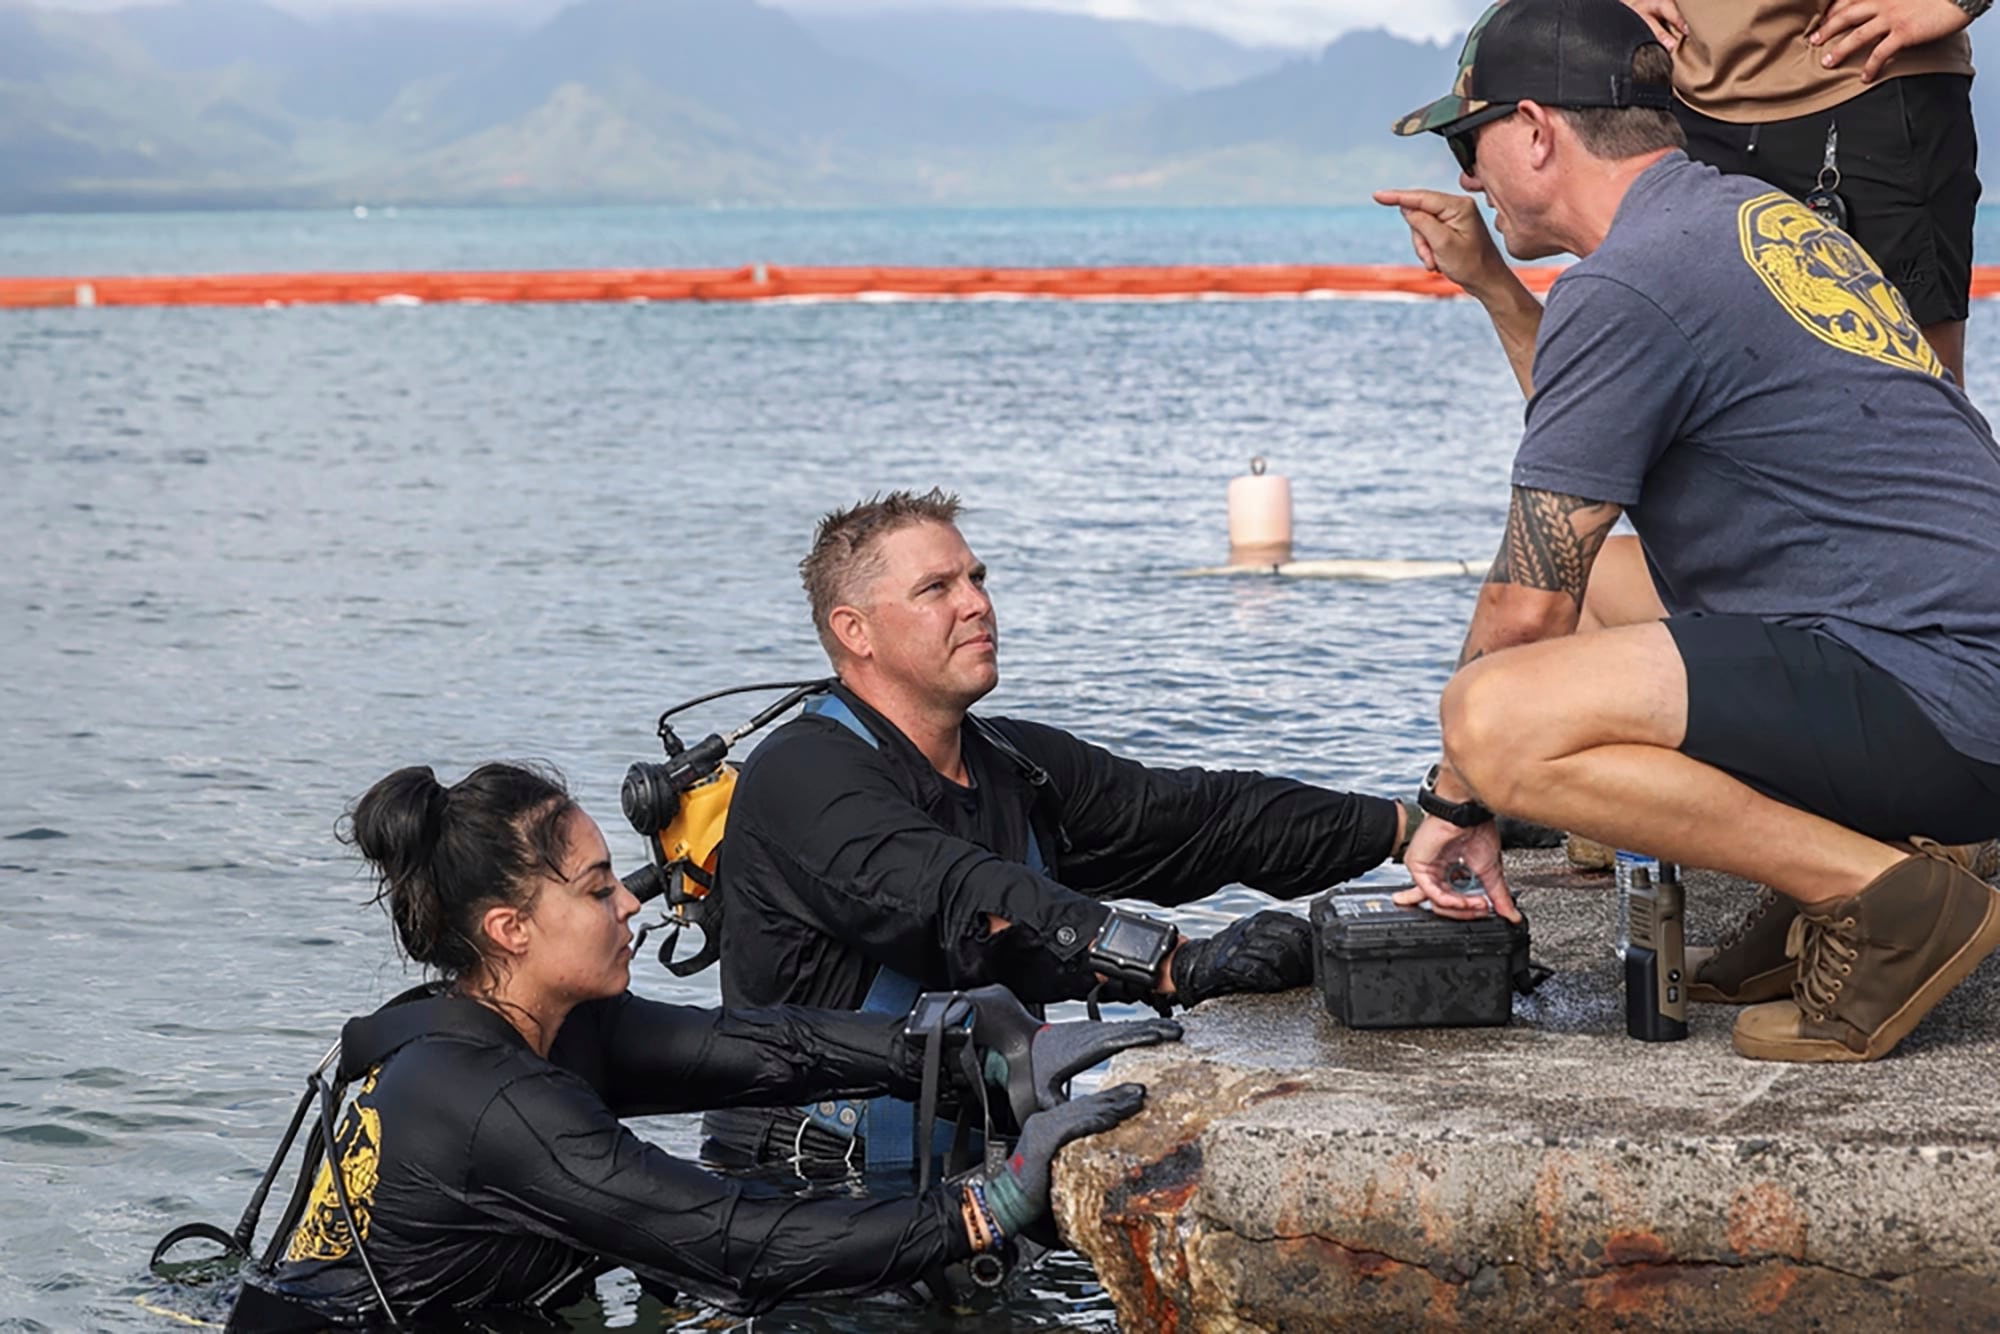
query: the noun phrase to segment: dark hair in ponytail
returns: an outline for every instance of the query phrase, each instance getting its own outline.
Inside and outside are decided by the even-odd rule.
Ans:
[[[479,920],[494,905],[531,909],[538,873],[560,873],[565,850],[561,824],[575,804],[558,773],[505,763],[487,763],[447,789],[427,766],[402,768],[375,783],[355,804],[342,839],[354,845],[372,866],[379,884],[373,901],[386,904],[406,956],[455,980],[478,969],[489,948]]]

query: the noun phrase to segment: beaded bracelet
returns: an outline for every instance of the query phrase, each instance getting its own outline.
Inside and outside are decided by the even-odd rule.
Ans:
[[[989,1203],[982,1183],[974,1182],[968,1184],[968,1193],[975,1203],[985,1229],[991,1240],[990,1248],[996,1249],[1005,1241],[1005,1233]]]
[[[992,1238],[986,1237],[986,1226],[980,1220],[980,1208],[972,1200],[972,1189],[969,1185],[958,1197],[958,1221],[966,1233],[966,1242],[972,1243],[972,1255],[992,1248]]]
[[[963,1188],[960,1207],[962,1224],[975,1254],[993,1250],[997,1244],[987,1227],[984,1214],[974,1194],[975,1188],[969,1184]]]

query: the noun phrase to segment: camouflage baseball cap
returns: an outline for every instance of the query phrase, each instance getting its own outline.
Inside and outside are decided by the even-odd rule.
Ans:
[[[1632,76],[1633,57],[1642,46],[1658,43],[1644,20],[1619,0],[1498,0],[1476,20],[1465,40],[1451,93],[1395,121],[1393,132],[1404,137],[1428,131],[1450,136],[1510,113],[1517,102],[1532,100],[1552,107],[1672,107],[1671,83],[1638,82]]]

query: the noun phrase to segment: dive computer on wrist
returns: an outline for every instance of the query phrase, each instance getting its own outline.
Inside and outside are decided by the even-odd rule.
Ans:
[[[1442,765],[1434,764],[1424,778],[1417,796],[1417,803],[1425,813],[1462,828],[1470,828],[1492,821],[1495,813],[1474,798],[1456,802],[1449,801],[1437,794],[1435,787]]]
[[[1158,986],[1160,965],[1179,941],[1178,929],[1172,924],[1144,915],[1113,908],[1089,948],[1088,960],[1093,970],[1108,978],[1131,983],[1152,990]]]
[[[962,993],[954,991],[933,991],[920,994],[905,1020],[904,1036],[915,1041],[935,1031],[968,1026],[976,1016],[976,1010]]]

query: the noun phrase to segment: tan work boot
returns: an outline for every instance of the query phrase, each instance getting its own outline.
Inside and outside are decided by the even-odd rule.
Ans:
[[[1687,995],[1691,1002],[1748,1005],[1783,999],[1791,994],[1791,983],[1798,974],[1797,962],[1786,953],[1786,941],[1798,908],[1793,900],[1765,889],[1748,916],[1713,949],[1690,948],[1687,953],[1690,981]],[[1891,846],[1949,860],[1987,881],[2000,875],[2000,840],[1960,845],[1943,845],[1931,839],[1918,836]]]
[[[1940,1000],[2000,944],[2000,894],[1957,863],[1929,852],[1901,860],[1852,898],[1801,911],[1790,930],[1789,947],[1800,965],[1792,999],[1753,1006],[1738,1015],[1732,1038],[1737,1052],[1753,1059],[1792,1061],[1856,1061],[1877,1059],[1892,1050]]]
[[[1791,994],[1792,983],[1798,974],[1797,962],[1786,951],[1787,937],[1799,911],[1795,900],[1764,888],[1751,912],[1713,949],[1688,949],[1687,954],[1690,981],[1686,995],[1691,1002],[1748,1005],[1781,999]]]

